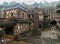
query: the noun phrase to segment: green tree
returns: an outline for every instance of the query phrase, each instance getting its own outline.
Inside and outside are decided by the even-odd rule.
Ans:
[[[5,6],[8,6],[8,2],[3,2],[4,7]]]
[[[18,3],[14,1],[9,3],[12,4],[10,5]]]
[[[43,3],[41,1],[38,5],[38,7],[42,7],[41,8],[43,7]]]
[[[29,8],[31,7],[27,4],[23,2],[22,3],[21,5],[28,9]]]

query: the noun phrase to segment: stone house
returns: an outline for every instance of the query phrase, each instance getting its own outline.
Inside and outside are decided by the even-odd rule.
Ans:
[[[35,29],[39,31],[43,30],[45,27],[45,23],[46,19],[44,18],[48,18],[44,16],[49,16],[45,13],[44,8],[37,8],[37,7],[31,10],[30,8],[28,15],[29,14],[30,17],[32,21],[33,27],[33,29]]]
[[[60,28],[60,4],[59,4],[57,5],[56,6],[56,10],[55,13],[56,11],[55,17],[56,22],[57,20],[57,24]]]
[[[32,22],[30,21],[27,13],[28,13],[28,9],[25,8],[18,3],[17,4],[10,5],[4,9],[4,18],[2,18],[3,20],[2,22],[0,22],[1,26],[0,27],[4,27],[4,32],[5,34],[14,34],[15,35],[15,34],[20,34],[29,31],[29,29],[30,28],[29,25]],[[3,23],[1,24],[1,23]],[[15,24],[13,25],[13,24]],[[4,23],[5,22],[5,23]],[[3,24],[3,25],[2,25]]]

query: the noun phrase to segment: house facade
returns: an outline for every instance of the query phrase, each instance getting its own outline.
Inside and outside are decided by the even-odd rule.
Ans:
[[[29,13],[31,20],[32,18],[33,29],[40,30],[40,31],[44,29],[45,27],[45,21],[48,19],[44,19],[47,17],[44,17],[48,15],[45,15],[45,13],[44,8],[36,8],[38,7],[35,8],[29,11],[31,12]]]
[[[3,21],[8,23],[4,24],[6,23],[3,23],[3,26],[0,27],[4,27],[4,32],[6,34],[15,34],[13,35],[18,34],[19,34],[29,31],[30,26],[29,28],[31,21],[29,19],[28,14],[28,10],[19,4],[14,4],[16,5],[11,5],[4,9],[4,19],[8,19],[9,20],[5,20]],[[10,22],[10,23],[9,24],[9,22]],[[13,22],[13,23],[12,24],[12,22]],[[1,23],[0,22],[0,24],[1,24]],[[13,26],[13,24],[14,24],[14,25]],[[6,26],[4,26],[4,25],[5,25]]]
[[[60,28],[60,4],[59,4],[57,5],[56,6],[56,10],[55,13],[56,11],[55,17],[56,22],[57,20],[57,24]]]

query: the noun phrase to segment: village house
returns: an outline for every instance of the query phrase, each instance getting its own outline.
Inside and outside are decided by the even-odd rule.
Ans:
[[[13,35],[18,34],[19,34],[29,31],[29,27],[30,29],[29,25],[31,22],[29,18],[27,12],[28,14],[28,9],[25,8],[18,3],[16,4],[10,5],[4,9],[4,18],[0,18],[2,19],[0,21],[3,21],[1,22],[0,23],[1,24],[0,27],[3,27],[4,33],[5,34],[15,34]]]
[[[59,4],[57,5],[56,6],[56,10],[55,13],[56,11],[55,17],[56,22],[57,20],[57,24],[60,28],[60,4]]]
[[[30,18],[32,21],[32,23],[31,23],[33,27],[32,29],[36,30],[37,31],[41,34],[41,31],[45,28],[47,27],[50,22],[50,15],[48,13],[48,9],[44,8],[39,8],[37,7],[33,9],[30,9],[28,14]]]

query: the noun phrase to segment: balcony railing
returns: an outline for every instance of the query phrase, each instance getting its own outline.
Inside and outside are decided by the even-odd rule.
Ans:
[[[13,19],[17,21],[15,22],[26,22],[27,23],[32,22],[32,19],[27,19],[19,18],[15,18]]]
[[[25,23],[30,23],[34,20],[31,19],[27,19],[19,18],[11,18],[13,19],[5,18],[0,18],[0,26],[11,26],[16,24],[17,23],[22,23],[20,22]]]
[[[56,12],[60,12],[60,3],[58,6],[57,4],[56,11]]]
[[[0,18],[0,22],[5,21],[3,22],[8,22],[13,21],[13,19],[5,18]]]
[[[13,19],[4,18],[0,18],[0,27],[8,26],[12,26],[15,25],[15,21],[14,23]]]

